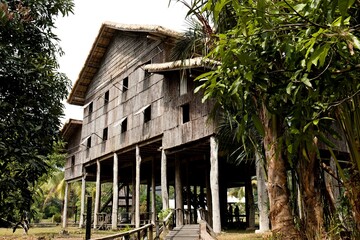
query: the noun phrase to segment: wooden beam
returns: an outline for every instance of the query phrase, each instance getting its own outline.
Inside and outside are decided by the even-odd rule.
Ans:
[[[218,152],[218,143],[217,139],[213,136],[211,136],[210,139],[210,184],[212,196],[212,211],[213,229],[215,233],[220,233],[221,231],[221,226],[220,207],[219,186],[218,177],[219,179],[219,173]]]
[[[67,211],[68,205],[69,189],[69,184],[70,183],[66,182],[65,189],[64,201],[63,218],[63,226],[62,224],[63,229],[67,228]]]
[[[101,165],[99,160],[97,160],[96,165],[97,163],[96,181],[96,191],[95,198],[94,215],[94,229],[96,229],[98,225],[98,214],[100,205],[101,189],[101,174],[100,176],[101,170]]]
[[[86,175],[84,173],[82,177],[81,194],[81,206],[80,213],[79,228],[83,228],[84,226],[84,222],[85,206],[85,202],[86,186],[86,178],[85,180]]]
[[[165,210],[169,208],[169,197],[168,193],[167,176],[167,158],[164,150],[162,150],[161,153],[161,188],[162,200],[163,210]]]
[[[155,183],[156,165],[155,159],[156,158],[152,159],[152,170],[151,187],[152,191],[151,192],[151,223],[155,225],[156,221],[156,214],[157,216],[156,209],[156,181]]]
[[[181,173],[181,160],[176,157],[175,162],[175,198],[176,218],[176,227],[181,226],[184,224],[183,221],[183,209],[184,211],[183,204],[182,190]]]
[[[136,194],[135,199],[135,227],[138,228],[140,227],[140,175],[141,159],[140,150],[138,145],[136,145],[136,177],[135,190]]]
[[[118,219],[118,203],[119,199],[118,172],[118,156],[115,152],[113,158],[113,191],[112,210],[112,229],[115,230],[117,229]]]

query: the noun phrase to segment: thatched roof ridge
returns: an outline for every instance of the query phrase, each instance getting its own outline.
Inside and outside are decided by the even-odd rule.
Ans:
[[[169,62],[161,63],[149,64],[144,66],[144,69],[150,72],[160,72],[171,71],[188,69],[195,68],[204,67],[202,68],[212,69],[217,66],[220,65],[220,62],[213,60],[209,59],[205,59],[202,57],[198,57],[194,58],[182,60],[180,60]]]

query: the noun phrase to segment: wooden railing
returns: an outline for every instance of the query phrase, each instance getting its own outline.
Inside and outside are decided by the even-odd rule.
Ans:
[[[211,227],[206,221],[202,220],[201,220],[199,224],[200,224],[200,238],[203,240],[217,240],[216,235]]]
[[[156,235],[155,239],[160,239],[160,235],[164,230],[168,230],[170,224],[173,224],[173,218],[174,212],[172,211],[161,221],[157,221],[156,226]]]
[[[126,239],[130,238],[131,235],[137,235],[136,238],[137,240],[144,239],[147,235],[147,239],[152,240],[153,240],[153,225],[151,224],[147,224],[139,228],[134,229],[129,231],[116,234],[102,237],[91,239],[94,240],[112,240],[118,238],[123,237]]]

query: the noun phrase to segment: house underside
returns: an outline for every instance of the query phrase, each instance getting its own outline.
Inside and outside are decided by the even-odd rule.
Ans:
[[[139,183],[147,187],[147,212],[139,212],[140,224],[151,222],[155,223],[157,214],[155,209],[151,209],[152,194],[160,194],[163,178],[166,177],[167,189],[174,187],[175,209],[181,209],[176,216],[178,224],[185,224],[195,223],[199,220],[198,209],[202,209],[205,214],[205,218],[210,224],[212,220],[212,201],[210,181],[210,172],[211,166],[210,157],[211,153],[210,138],[206,138],[171,149],[162,150],[162,140],[161,136],[139,144],[87,163],[84,167],[84,182],[100,182],[96,191],[99,192],[98,200],[94,199],[98,206],[96,211],[105,210],[106,206],[100,206],[101,200],[107,203],[107,211],[98,212],[97,220],[94,220],[94,227],[100,227],[104,224],[120,227],[131,224],[136,225],[136,193],[136,188],[137,168],[136,159],[141,158],[139,173]],[[228,188],[245,186],[246,181],[251,181],[251,177],[255,175],[255,168],[253,164],[245,163],[238,165],[227,163],[227,158],[218,153],[218,177],[221,226],[228,226],[227,206],[228,208],[227,195]],[[118,212],[114,215],[114,196],[110,196],[111,200],[103,199],[109,196],[101,193],[101,183],[114,183],[114,174],[117,175],[117,190],[126,189],[125,194],[130,188],[130,193],[124,195],[118,194]],[[162,163],[166,160],[166,176],[162,175]],[[84,226],[84,217],[80,216],[80,226]],[[187,211],[187,206],[191,206],[192,211]],[[116,220],[112,220],[113,216],[118,216]],[[248,226],[244,220],[243,227]],[[83,209],[81,215],[86,215]],[[155,191],[153,192],[153,184]]]

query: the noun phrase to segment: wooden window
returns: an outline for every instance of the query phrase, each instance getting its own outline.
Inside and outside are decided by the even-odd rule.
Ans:
[[[151,120],[151,105],[147,107],[144,111],[144,123],[145,123]]]
[[[93,103],[92,101],[89,105],[89,109],[88,107],[89,110],[88,111],[90,115],[93,111]]]
[[[185,123],[190,121],[190,107],[188,103],[186,104],[185,104],[181,106],[182,110],[182,123]]]
[[[87,148],[87,149],[91,148],[91,135],[87,140],[87,146],[86,144]]]
[[[75,165],[75,158],[74,154],[71,158],[71,168],[73,169]]]
[[[121,124],[121,133],[123,133],[127,131],[127,118],[125,118]]]
[[[108,139],[108,128],[107,127],[103,129],[103,135],[102,140],[105,141]]]
[[[104,100],[104,105],[108,104],[109,100],[109,91],[107,91],[106,93],[105,91]]]
[[[126,92],[128,89],[128,83],[129,85],[128,77],[127,77],[123,79],[123,90],[121,91]]]

